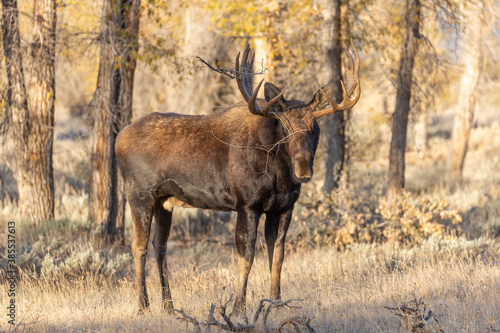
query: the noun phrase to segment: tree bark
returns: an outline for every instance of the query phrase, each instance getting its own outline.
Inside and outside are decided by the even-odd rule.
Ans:
[[[2,15],[4,52],[6,57],[7,73],[9,84],[8,101],[12,123],[12,135],[15,146],[15,156],[17,165],[16,176],[19,192],[19,205],[21,217],[30,219],[36,224],[54,217],[54,190],[52,156],[54,125],[55,84],[56,0],[38,0],[34,1],[33,26],[33,33],[29,51],[29,79],[30,95],[26,90],[20,41],[17,0],[2,0],[3,10]]]
[[[282,86],[282,77],[279,76],[279,72],[277,69],[283,60],[283,56],[279,51],[278,43],[280,43],[280,36],[284,19],[285,18],[288,5],[286,1],[278,1],[276,2],[269,2],[265,7],[265,23],[266,27],[265,38],[266,43],[265,50],[266,55],[265,60],[265,66],[269,69],[265,75],[265,79],[270,82],[279,86]],[[258,57],[257,59],[256,67],[260,65]]]
[[[482,1],[479,0],[469,3],[469,8],[464,11],[465,30],[463,34],[463,56],[462,56],[464,67],[460,82],[460,91],[458,100],[457,111],[451,138],[451,148],[448,163],[448,179],[455,185],[461,181],[464,163],[467,151],[470,133],[473,123],[476,108],[478,84],[481,70],[481,36],[483,24],[482,13],[483,6]]]
[[[323,76],[322,80],[333,83],[333,95],[337,99],[342,96],[341,81],[341,0],[327,0],[321,2],[323,9],[322,41],[325,67],[323,69]],[[321,143],[323,147],[325,168],[325,178],[323,186],[323,190],[330,194],[333,189],[338,187],[344,164],[346,148],[345,126],[346,122],[344,112],[337,112],[337,113],[321,119],[320,124],[322,131]]]
[[[119,131],[129,123],[132,117],[132,104],[133,84],[138,48],[139,16],[139,8],[140,0],[105,0],[103,5],[100,60],[98,80],[93,102],[94,109],[93,152],[92,162],[93,168],[89,205],[89,217],[93,222],[102,224],[103,238],[110,242],[124,242],[125,186],[122,177],[118,173],[115,156],[114,144]]]
[[[389,161],[389,181],[387,194],[390,199],[394,199],[404,187],[405,157],[407,134],[407,128],[410,109],[412,82],[412,72],[414,64],[414,60],[418,47],[418,42],[420,35],[420,11],[421,7],[420,0],[407,0],[405,20],[406,24],[406,35],[404,39],[397,79],[397,92],[395,112],[393,116],[392,133]]]

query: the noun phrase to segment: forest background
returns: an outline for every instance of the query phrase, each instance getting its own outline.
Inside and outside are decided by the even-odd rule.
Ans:
[[[308,101],[323,84],[341,82],[340,59],[345,59],[352,39],[360,54],[362,97],[354,109],[321,122],[322,137],[315,164],[315,177],[302,190],[288,236],[283,282],[284,299],[302,298],[301,307],[278,310],[266,325],[273,328],[295,316],[305,317],[316,331],[487,331],[500,331],[500,244],[500,83],[498,2],[473,0],[356,0],[236,1],[98,0],[24,1],[2,0],[2,61],[0,66],[2,134],[0,162],[0,305],[7,305],[8,222],[16,221],[17,313],[15,326],[0,318],[0,331],[26,330],[39,331],[161,331],[168,327],[190,332],[192,326],[160,311],[159,282],[151,257],[147,265],[152,308],[147,318],[136,316],[130,246],[133,230],[119,175],[113,163],[113,139],[123,126],[149,112],[204,114],[219,112],[242,100],[234,81],[208,69],[197,56],[219,68],[233,68],[235,55],[248,43],[256,52],[256,61],[266,80],[287,89],[285,97]],[[235,289],[236,263],[233,238],[235,222],[234,214],[176,208],[168,251],[174,303],[202,322],[212,304],[224,305]],[[258,311],[259,301],[267,296],[269,278],[263,239],[249,280],[249,312]],[[18,42],[12,14],[18,8]]]

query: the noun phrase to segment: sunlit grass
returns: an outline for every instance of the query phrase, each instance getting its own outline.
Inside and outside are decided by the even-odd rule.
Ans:
[[[465,331],[470,332],[484,332],[491,328],[500,329],[500,267],[498,261],[500,243],[489,240],[444,242],[432,239],[421,246],[406,250],[398,250],[385,245],[358,245],[343,253],[325,248],[287,255],[283,272],[283,299],[302,298],[302,309],[278,311],[274,322],[296,313],[313,318],[311,324],[317,332],[360,332],[399,331],[402,324],[398,317],[383,306],[391,307],[414,298],[422,299],[429,305],[445,332]],[[19,329],[50,332],[65,331],[88,331],[111,332],[121,331],[190,332],[192,327],[161,311],[159,280],[153,258],[149,258],[147,281],[152,309],[146,314],[138,317],[135,292],[131,278],[124,278],[112,281],[90,276],[73,279],[60,279],[55,281],[43,276],[36,279],[26,278],[21,280],[16,298],[18,309],[17,323],[21,323]],[[175,306],[202,320],[206,318],[211,303],[218,304],[228,299],[235,290],[236,263],[230,247],[206,244],[207,254],[201,257],[198,266],[188,260],[170,265],[170,278]],[[253,267],[248,288],[248,312],[254,311],[261,299],[267,296],[269,275],[266,256],[259,254]],[[174,250],[173,257],[179,255]]]

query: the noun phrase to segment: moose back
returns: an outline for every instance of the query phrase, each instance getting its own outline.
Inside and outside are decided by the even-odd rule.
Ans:
[[[238,86],[245,101],[217,114],[202,116],[191,116],[172,113],[151,113],[137,120],[122,130],[117,139],[115,148],[118,165],[124,178],[133,221],[134,233],[132,247],[135,266],[139,310],[144,311],[149,305],[145,282],[145,263],[152,219],[154,215],[156,228],[153,241],[161,283],[163,306],[168,312],[174,308],[167,274],[166,249],[172,222],[172,211],[175,206],[193,207],[237,212],[235,239],[239,272],[235,305],[235,310],[242,311],[245,305],[247,281],[253,261],[259,218],[265,213],[265,234],[271,274],[270,295],[272,299],[280,299],[280,278],[284,255],[284,244],[294,205],[299,196],[301,184],[310,180],[313,175],[313,164],[319,138],[320,130],[316,120],[320,117],[352,108],[360,97],[358,54],[353,44],[355,59],[350,56],[347,68],[343,66],[346,77],[346,86],[342,82],[343,100],[339,105],[331,97],[333,87],[328,85],[319,90],[309,102],[284,99],[282,90],[267,82],[264,88],[265,100],[256,98],[263,79],[253,92],[252,77],[253,57],[248,46],[243,53],[241,66],[237,55],[235,72]]]

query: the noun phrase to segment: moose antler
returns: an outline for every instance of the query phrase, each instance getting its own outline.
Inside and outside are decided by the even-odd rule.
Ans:
[[[260,88],[264,80],[263,78],[258,85],[254,93],[253,90],[253,80],[252,71],[255,55],[255,53],[251,51],[248,43],[242,55],[241,67],[239,61],[240,53],[238,53],[235,63],[235,74],[238,87],[242,95],[248,104],[249,111],[253,114],[271,118],[277,118],[279,114],[269,111],[273,105],[278,101],[283,94],[286,88],[282,90],[279,94],[270,101],[263,110],[255,102]],[[249,58],[250,52],[251,56]]]
[[[342,60],[342,67],[345,73],[348,87],[347,92],[343,82],[341,81],[343,95],[343,99],[341,103],[337,104],[331,97],[326,94],[321,90],[321,91],[330,103],[332,107],[331,109],[325,109],[314,111],[314,115],[316,119],[320,118],[320,117],[340,111],[347,110],[351,108],[356,104],[359,99],[361,91],[359,80],[359,56],[356,48],[351,38],[351,44],[353,48],[355,57],[354,56],[354,62],[351,55],[347,50],[343,49],[348,55],[349,59],[349,63],[347,67]],[[356,87],[358,88],[356,93],[352,97],[348,97],[352,94]]]

